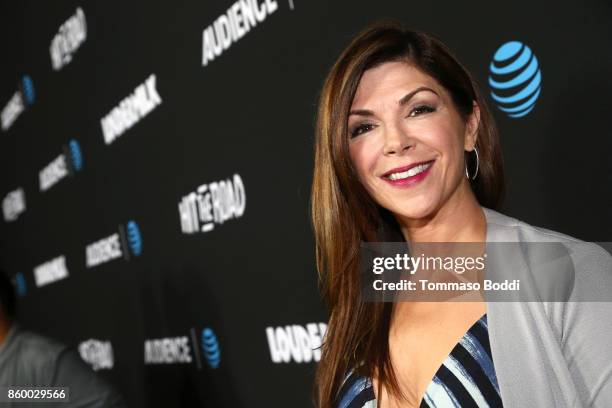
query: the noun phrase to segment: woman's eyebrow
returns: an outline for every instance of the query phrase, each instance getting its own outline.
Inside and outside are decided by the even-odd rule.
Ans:
[[[432,92],[437,95],[439,94],[429,87],[425,86],[422,86],[415,89],[404,96],[398,101],[398,106],[403,106],[408,103],[413,96],[419,92],[427,90]],[[351,110],[349,113],[349,116],[353,115],[366,116],[374,116],[374,112],[370,110],[364,109],[359,109],[355,110]]]

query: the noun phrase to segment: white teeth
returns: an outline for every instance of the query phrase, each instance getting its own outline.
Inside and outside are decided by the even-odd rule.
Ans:
[[[433,163],[434,162],[428,162],[430,163],[426,163],[413,167],[406,171],[398,173],[392,173],[387,177],[391,180],[398,180],[403,179],[414,176],[424,171],[430,167]]]

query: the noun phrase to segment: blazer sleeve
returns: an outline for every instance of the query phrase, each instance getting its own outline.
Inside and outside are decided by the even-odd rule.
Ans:
[[[582,403],[575,406],[601,408],[612,407],[612,256],[604,249],[593,243],[570,244],[576,273],[574,287],[562,317],[562,349]]]

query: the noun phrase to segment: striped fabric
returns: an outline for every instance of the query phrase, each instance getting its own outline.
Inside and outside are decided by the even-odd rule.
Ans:
[[[442,408],[469,407],[489,408],[503,407],[492,358],[488,335],[487,318],[485,313],[477,322],[473,324],[456,345],[438,370],[429,385],[419,407]],[[376,401],[371,379],[357,375],[352,369],[345,379],[338,395],[337,408],[376,408]]]

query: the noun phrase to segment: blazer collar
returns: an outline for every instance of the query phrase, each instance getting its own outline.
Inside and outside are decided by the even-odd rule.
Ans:
[[[507,216],[487,207],[481,207],[485,215],[487,224],[486,238],[486,242],[519,242],[520,238],[518,232],[519,221],[517,219]]]

